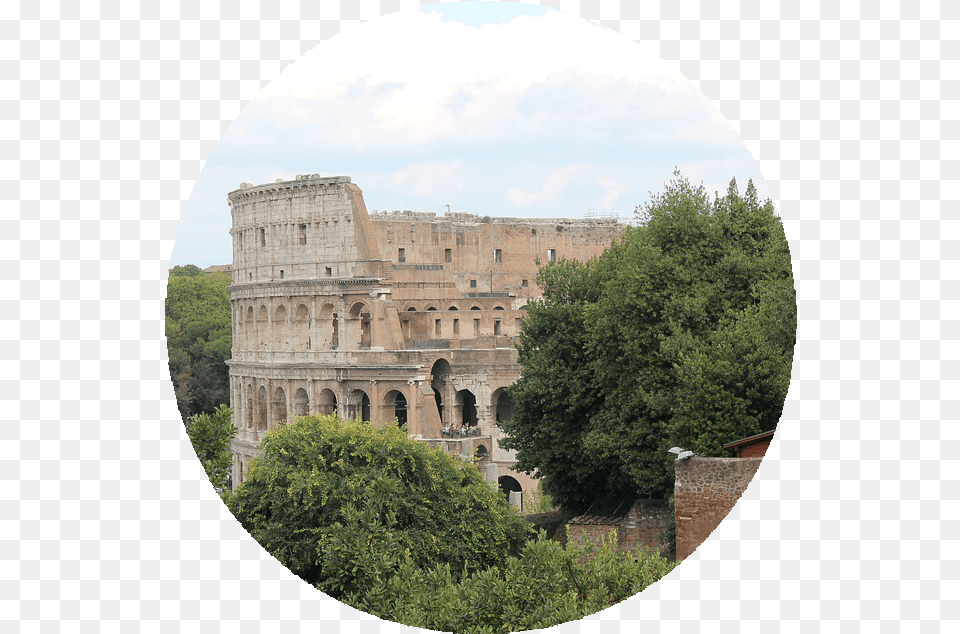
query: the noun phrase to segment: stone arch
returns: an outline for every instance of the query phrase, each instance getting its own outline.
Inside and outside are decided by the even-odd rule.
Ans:
[[[287,313],[286,307],[282,304],[279,304],[274,311],[274,317],[272,330],[273,336],[270,348],[274,351],[280,351],[287,350],[289,341],[288,340]]]
[[[320,347],[328,349],[337,349],[339,346],[339,328],[338,317],[334,304],[328,302],[323,305],[320,312],[318,324],[320,329],[319,335],[321,339]]]
[[[410,306],[407,310],[407,312],[417,312],[417,308],[414,306]]]
[[[403,426],[407,424],[408,416],[407,400],[404,394],[401,390],[391,390],[385,394],[382,409],[383,414],[382,418],[387,421],[392,420],[396,420],[399,426]]]
[[[430,306],[425,310],[430,311],[435,311],[438,309],[434,306]]]
[[[301,302],[296,308],[293,319],[293,333],[291,339],[294,350],[302,351],[311,349],[310,325],[310,316],[308,307]]]
[[[278,386],[274,392],[273,409],[273,422],[287,422],[287,406],[285,393],[282,387]]]
[[[268,427],[267,418],[268,420],[268,398],[265,386],[261,385],[258,391],[257,406],[257,430],[266,430]]]
[[[245,394],[244,421],[247,428],[252,430],[254,423],[254,411],[255,407],[254,402],[254,391],[252,383],[248,383],[246,387]]]
[[[501,492],[507,497],[507,501],[513,506],[522,511],[522,504],[523,500],[522,495],[523,489],[517,480],[511,476],[505,475],[498,478],[498,486]]]
[[[452,369],[449,362],[443,358],[439,358],[434,363],[431,369],[432,380],[431,385],[434,394],[437,410],[442,428],[447,431],[450,427],[450,422],[445,418],[444,407],[444,395],[448,388],[450,376],[452,375]]]
[[[309,414],[309,397],[305,389],[300,388],[295,391],[293,406],[293,417],[299,417]]]
[[[478,306],[472,306],[470,310],[475,311],[479,311],[482,309]]]
[[[475,395],[469,390],[465,389],[458,391],[456,395],[456,404],[460,414],[459,421],[461,429],[469,429],[477,426],[478,420],[476,401]]]
[[[268,310],[265,305],[261,305],[258,316],[257,323],[258,348],[265,349],[268,342],[269,326],[269,321]]]
[[[254,310],[253,306],[248,306],[246,312],[246,317],[244,329],[244,347],[249,350],[255,347],[255,331]]]
[[[323,389],[319,396],[317,409],[319,414],[330,415],[337,413],[337,398],[335,393],[330,389]]]
[[[490,453],[486,445],[480,444],[476,446],[474,453],[474,460],[479,470],[483,473],[487,464],[489,464],[491,458]]]
[[[504,310],[504,307],[498,305],[496,306],[495,306],[493,310],[500,310],[500,311]]]
[[[498,425],[503,421],[511,421],[515,414],[515,406],[512,397],[505,388],[499,388],[492,393],[491,401],[491,405],[495,413],[495,420]]]
[[[370,401],[369,397],[365,391],[361,389],[355,389],[350,393],[347,404],[347,419],[352,420],[359,419],[365,421],[370,421]]]
[[[448,309],[448,311],[457,311],[459,310],[457,306],[453,305],[451,305]]]
[[[368,349],[371,345],[371,314],[370,309],[364,301],[358,301],[351,306],[349,315],[354,322],[351,328],[357,328],[355,336],[356,345],[350,347],[355,347],[361,349]]]

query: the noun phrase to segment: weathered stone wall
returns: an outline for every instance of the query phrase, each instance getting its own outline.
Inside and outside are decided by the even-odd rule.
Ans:
[[[675,461],[676,557],[681,560],[692,554],[720,523],[732,509],[752,480],[763,458],[722,458],[692,457],[688,459]]]
[[[637,500],[621,523],[618,532],[619,550],[624,551],[630,550],[634,551],[644,548],[666,555],[670,553],[672,545],[667,537],[671,521],[671,511],[662,500]]]
[[[671,551],[671,544],[667,538],[671,520],[670,510],[662,500],[641,500],[635,501],[625,516],[582,516],[571,519],[568,523],[570,540],[577,541],[582,538],[592,544],[600,544],[601,540],[612,532],[615,534],[619,552],[636,551],[644,548],[666,555]]]

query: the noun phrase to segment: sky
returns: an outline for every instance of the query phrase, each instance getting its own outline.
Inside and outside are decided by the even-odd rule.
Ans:
[[[233,260],[227,194],[244,182],[259,184],[295,179],[296,174],[347,175],[362,189],[367,210],[410,210],[443,214],[446,210],[504,217],[582,217],[590,210],[618,213],[622,221],[632,221],[635,209],[673,178],[674,168],[711,192],[724,191],[735,176],[742,190],[751,178],[764,198],[770,195],[758,166],[729,123],[703,94],[672,65],[644,55],[639,45],[604,27],[546,7],[502,2],[456,2],[395,13],[361,25],[322,43],[285,69],[233,122],[207,159],[183,212],[169,266],[227,264]]]

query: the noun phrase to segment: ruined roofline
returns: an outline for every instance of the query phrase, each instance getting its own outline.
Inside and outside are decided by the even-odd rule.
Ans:
[[[553,226],[588,226],[607,225],[614,226],[624,224],[614,217],[580,218],[498,217],[461,212],[448,212],[440,216],[433,212],[418,212],[406,210],[388,211],[373,210],[367,213],[371,221],[407,221],[429,223],[458,224],[472,225],[479,224],[495,224]]]
[[[276,179],[273,183],[268,183],[257,185],[246,182],[242,182],[239,188],[228,193],[228,199],[239,193],[247,194],[271,191],[271,190],[291,188],[304,185],[332,185],[344,183],[351,183],[351,177],[342,175],[338,176],[322,176],[318,174],[298,174],[294,180],[285,180],[281,178]]]

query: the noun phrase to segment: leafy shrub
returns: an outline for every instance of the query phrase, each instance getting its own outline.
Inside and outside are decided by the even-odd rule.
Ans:
[[[543,628],[582,618],[620,602],[644,589],[672,570],[676,564],[650,552],[618,553],[614,533],[597,546],[583,542],[569,544],[566,548],[557,541],[545,539],[541,532],[541,539],[527,543],[519,555],[508,559],[503,565],[473,572],[458,582],[450,566],[445,563],[422,569],[407,558],[392,577],[343,598],[345,602],[369,613],[410,626],[466,634],[491,634]]]

